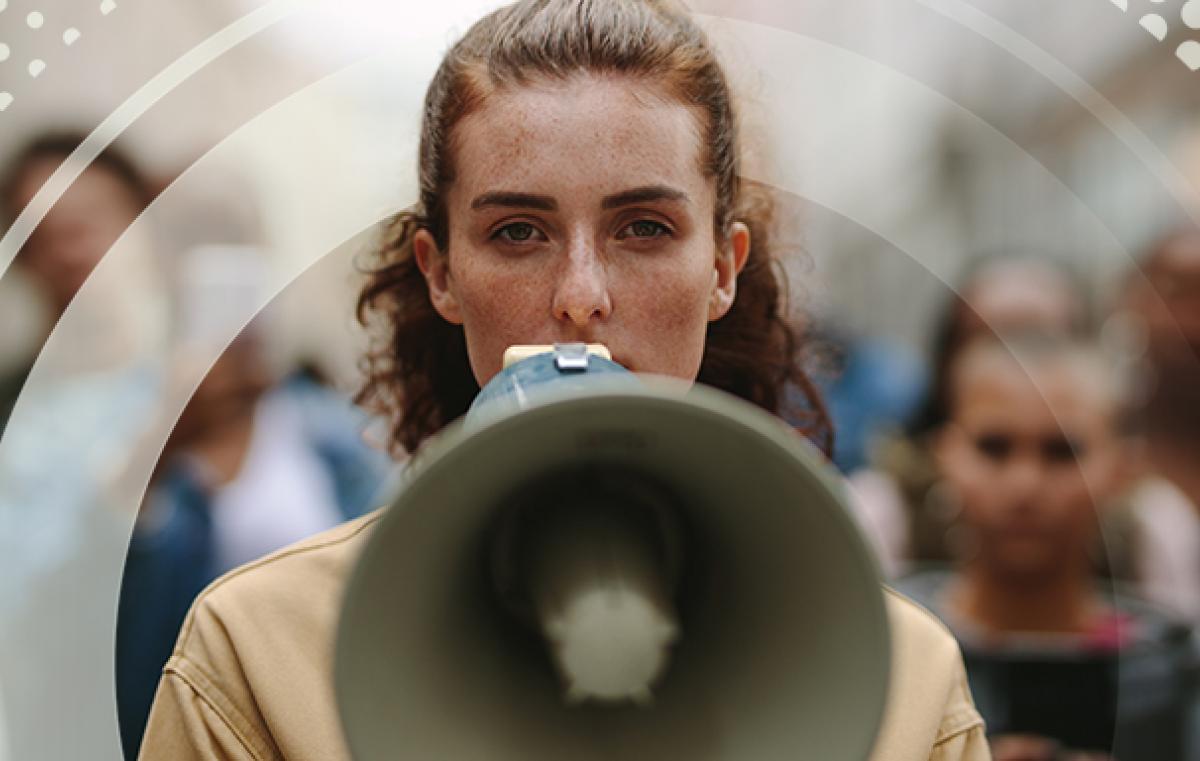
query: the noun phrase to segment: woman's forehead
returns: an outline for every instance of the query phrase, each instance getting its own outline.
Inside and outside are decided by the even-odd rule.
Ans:
[[[1090,375],[1085,364],[1067,359],[1045,359],[1024,365],[1014,357],[1003,354],[1002,349],[990,352],[979,352],[960,367],[957,379],[958,408],[960,415],[995,418],[1012,427],[1044,427],[1057,430],[1060,426],[1073,427],[1107,420],[1114,411],[1114,400],[1108,396],[1102,382]]]
[[[665,97],[643,78],[583,75],[562,80],[542,80],[492,93],[477,110],[465,117],[455,129],[455,185],[469,192],[484,188],[560,192],[569,188],[607,192],[619,188],[659,184],[676,185],[693,193],[708,184],[701,167],[702,149],[699,111]]]

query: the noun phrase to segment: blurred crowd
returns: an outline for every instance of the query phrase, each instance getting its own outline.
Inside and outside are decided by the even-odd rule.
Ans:
[[[830,381],[833,415],[875,415],[837,429],[844,436],[836,455],[851,484],[860,521],[894,586],[932,610],[956,634],[964,653],[971,686],[999,760],[1080,758],[1155,759],[1198,758],[1196,625],[1200,624],[1200,308],[1200,233],[1190,230],[1171,233],[1144,252],[1107,303],[1094,303],[1067,268],[1033,255],[987,257],[975,263],[955,286],[936,331],[927,377],[891,370],[876,346],[841,346],[850,371],[870,351],[879,374],[866,384],[847,371]],[[918,388],[892,388],[892,377]]]
[[[219,575],[380,505],[391,460],[364,438],[367,421],[345,394],[334,390],[312,363],[276,371],[265,358],[263,329],[253,322],[238,333],[203,375],[177,420],[164,421],[170,430],[137,513],[123,571],[115,645],[117,708],[123,748],[134,759],[157,684],[193,598]],[[40,294],[49,312],[47,331],[61,319],[81,287],[112,246],[153,199],[155,186],[115,147],[102,152],[41,221],[14,262]],[[97,429],[67,437],[65,446],[94,447],[102,435],[119,441],[118,426],[130,427],[134,439],[154,429],[156,412],[150,402],[179,373],[171,367],[128,367],[128,361],[104,362],[104,351],[54,377],[49,388],[37,388],[39,406],[67,419],[69,388],[86,388],[87,404],[104,411]],[[87,525],[107,509],[129,507],[111,503],[111,476],[65,472],[54,442],[35,438],[30,457],[6,457],[1,508],[34,511],[45,502],[57,500],[42,516],[67,513],[60,526]],[[80,143],[83,135],[55,133],[37,137],[15,156],[0,181],[0,210],[9,224]],[[258,271],[237,258],[255,258],[256,249],[208,229],[189,249],[200,261],[168,263],[194,277],[226,266],[236,276],[214,278],[221,288],[246,288],[246,273]],[[31,553],[27,563],[10,553],[6,564],[13,573],[3,599],[9,616],[17,583],[31,584],[34,596],[51,594],[53,570]],[[32,354],[10,359],[0,380],[0,431],[7,425],[37,357]],[[198,306],[201,313],[177,317],[185,342],[222,339],[213,331],[229,323],[203,317],[203,309],[221,311],[221,302]],[[71,539],[64,527],[48,540],[52,555],[69,558]],[[73,488],[26,499],[51,481],[70,482]],[[37,417],[12,421],[25,434],[38,425]],[[186,368],[192,358],[175,356],[172,360]],[[7,645],[23,641],[6,631]],[[78,354],[92,354],[90,346],[77,347]],[[34,460],[14,468],[13,459]]]
[[[1115,293],[1098,300],[1066,268],[1036,254],[996,255],[974,261],[948,296],[926,363],[896,345],[841,335],[832,325],[815,332],[840,358],[823,389],[837,428],[835,463],[848,477],[857,516],[890,582],[937,614],[962,643],[971,687],[1000,761],[1068,759],[1200,759],[1196,631],[1200,612],[1200,231],[1171,232],[1136,261]],[[383,503],[389,459],[363,437],[368,420],[310,364],[279,371],[264,359],[264,330],[252,321],[225,348],[174,421],[137,511],[123,572],[116,639],[117,704],[125,753],[134,758],[156,683],[191,601],[205,585],[229,570]],[[15,263],[41,294],[55,324],[109,248],[153,199],[155,190],[130,159],[111,147],[86,169],[24,244]],[[172,382],[164,368],[117,373],[100,361],[79,363],[70,373],[106,377],[97,430],[146,429],[148,390]],[[0,211],[8,225],[80,142],[79,135],[53,134],[36,138],[14,157],[0,180]],[[68,478],[55,469],[54,447],[75,447],[70,436],[50,439],[36,457],[4,475],[9,500]],[[31,354],[6,360],[0,383],[0,427],[7,420],[35,362]],[[204,267],[229,263],[244,274],[254,247],[209,239]],[[81,488],[45,492],[84,513],[101,494]],[[69,410],[70,387],[64,384],[54,402]],[[46,554],[29,552],[31,565]]]

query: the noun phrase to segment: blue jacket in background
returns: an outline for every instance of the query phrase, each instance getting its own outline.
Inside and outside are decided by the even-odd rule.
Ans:
[[[150,489],[130,543],[119,601],[116,646],[116,681],[119,725],[125,757],[135,760],[160,677],[193,599],[219,575],[209,495],[187,467],[177,463],[168,465]],[[394,465],[383,453],[367,447],[360,434],[368,419],[340,395],[299,376],[267,393],[281,394],[300,411],[307,443],[329,471],[341,517],[348,520],[367,512],[386,499],[384,484]]]

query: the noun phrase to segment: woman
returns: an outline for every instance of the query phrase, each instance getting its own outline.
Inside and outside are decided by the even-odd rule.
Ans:
[[[1041,333],[1049,336],[1078,337],[1087,331],[1088,308],[1081,284],[1065,265],[1032,253],[995,253],[974,260],[953,286],[953,292],[933,327],[930,382],[925,397],[903,435],[885,435],[875,442],[872,465],[849,474],[857,498],[856,507],[862,512],[884,568],[895,578],[921,564],[951,562],[954,558],[956,537],[953,524],[955,505],[945,498],[945,490],[929,449],[934,433],[947,422],[949,368],[972,341],[990,336]]]
[[[739,183],[736,123],[725,78],[706,39],[685,12],[660,0],[524,0],[485,17],[447,54],[427,93],[419,160],[420,198],[417,208],[396,218],[360,306],[388,330],[386,348],[373,354],[364,399],[395,414],[394,444],[410,451],[465,410],[480,386],[499,371],[508,345],[573,341],[604,342],[625,367],[709,383],[778,413],[789,382],[809,388],[797,362],[795,338],[784,322],[769,250],[769,207],[753,201]],[[346,759],[334,704],[331,668],[333,633],[342,587],[375,517],[369,516],[237,571],[212,586],[196,603],[165,672],[142,750],[142,758]],[[980,720],[971,703],[958,650],[949,634],[917,607],[888,594],[894,641],[893,693],[875,757],[897,760],[987,758]]]
[[[926,570],[897,581],[897,586],[936,613],[954,631],[964,651],[969,680],[987,723],[996,760],[1071,757],[1138,759],[1194,758],[1185,751],[1187,716],[1194,701],[1194,657],[1189,626],[1097,577],[1093,555],[1100,539],[1101,521],[1133,471],[1130,441],[1121,435],[1119,384],[1098,350],[1086,344],[1047,336],[1007,335],[1003,340],[978,338],[960,352],[947,369],[946,421],[935,434],[933,450],[941,479],[960,510],[960,529],[971,547],[952,570]]]

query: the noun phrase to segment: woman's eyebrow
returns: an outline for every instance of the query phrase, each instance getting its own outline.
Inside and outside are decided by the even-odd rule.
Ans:
[[[681,201],[686,202],[690,199],[683,191],[663,185],[653,185],[635,188],[605,197],[602,202],[602,209],[611,209],[632,204],[660,201]]]
[[[472,211],[494,206],[521,208],[531,208],[546,211],[557,211],[557,203],[552,197],[516,192],[498,191],[483,194],[475,198],[471,203]]]

